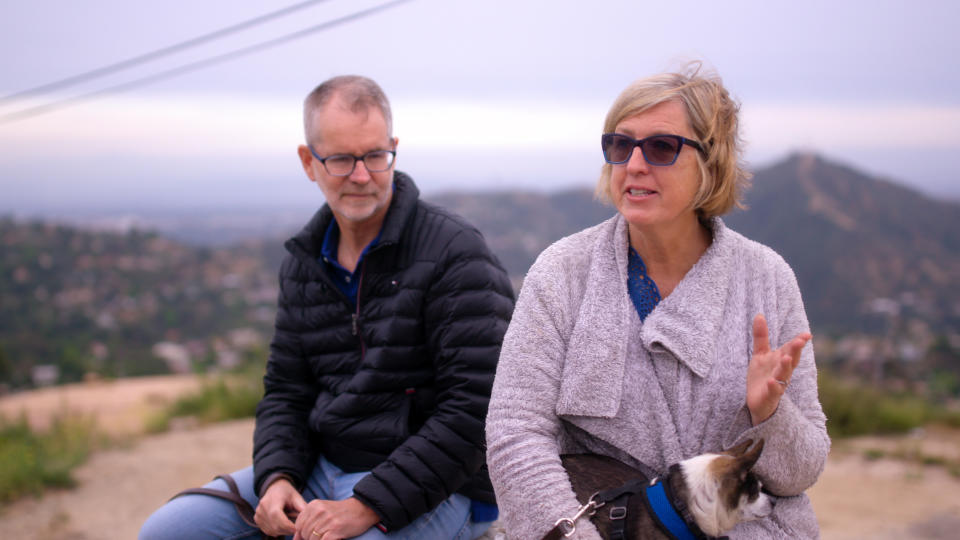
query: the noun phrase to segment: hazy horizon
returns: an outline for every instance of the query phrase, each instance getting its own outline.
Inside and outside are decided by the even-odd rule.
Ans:
[[[324,204],[322,192],[304,178],[292,178],[292,182],[303,183],[307,191],[301,190],[303,196],[293,199],[270,200],[263,197],[213,201],[140,201],[134,204],[120,200],[111,202],[104,200],[96,203],[35,205],[25,204],[10,205],[8,200],[0,203],[0,217],[9,216],[20,219],[40,218],[93,220],[99,218],[119,218],[130,217],[153,218],[166,218],[178,215],[193,216],[204,213],[219,216],[239,215],[249,213],[258,218],[276,216],[278,212],[297,211],[301,219]],[[594,179],[557,185],[555,182],[538,184],[534,182],[511,185],[504,183],[484,186],[470,185],[459,187],[454,185],[424,186],[414,174],[399,166],[398,170],[411,173],[421,190],[421,196],[429,198],[451,193],[532,192],[546,194],[579,189],[591,191],[594,187]],[[960,204],[960,186],[942,193],[920,189],[914,184],[900,179],[872,174],[856,165],[819,153],[815,154],[834,164],[851,168],[876,180],[887,181],[932,199],[950,203]],[[796,150],[765,163],[748,165],[749,170],[755,172],[777,164],[798,153],[808,153],[802,150]]]
[[[680,67],[695,58],[717,72],[742,107],[742,132],[751,168],[761,168],[802,150],[939,198],[960,199],[960,70],[953,69],[960,42],[953,23],[960,18],[960,3],[876,1],[772,3],[755,0],[646,5],[626,0],[491,2],[476,3],[412,0],[303,38],[124,91],[110,92],[37,117],[0,124],[0,214],[104,209],[287,207],[323,203],[319,191],[304,177],[294,149],[303,139],[300,107],[304,95],[319,82],[336,73],[361,73],[377,80],[393,102],[395,134],[400,137],[398,168],[412,175],[424,193],[518,189],[544,191],[592,185],[601,165],[598,140],[606,110],[623,87],[638,77]],[[0,24],[0,97],[138,56],[283,8],[271,0],[174,0],[161,5],[107,0],[72,3],[38,0],[6,6]],[[0,117],[173,70],[385,4],[382,0],[329,0],[225,38],[69,89],[22,99],[0,100]]]

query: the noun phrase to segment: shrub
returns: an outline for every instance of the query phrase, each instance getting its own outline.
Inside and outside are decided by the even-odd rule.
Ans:
[[[27,494],[39,494],[47,487],[68,487],[74,484],[72,470],[86,460],[92,450],[106,442],[96,430],[94,420],[75,416],[62,415],[55,418],[49,430],[41,432],[33,430],[23,416],[15,422],[0,416],[0,503],[6,503]]]
[[[819,388],[821,404],[827,417],[827,427],[831,437],[842,437],[871,434],[894,434],[903,433],[932,422],[949,423],[955,420],[957,415],[933,404],[921,396],[902,391],[892,392],[851,381],[842,381],[834,376],[827,370],[821,369],[819,376]]]
[[[217,377],[204,383],[198,391],[180,397],[165,411],[148,419],[146,428],[148,432],[156,433],[168,429],[172,419],[187,417],[195,419],[202,424],[254,416],[257,404],[263,395],[262,376],[261,371],[249,371],[238,375]]]

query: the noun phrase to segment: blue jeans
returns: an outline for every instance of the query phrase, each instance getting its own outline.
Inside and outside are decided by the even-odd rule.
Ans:
[[[261,533],[243,522],[232,503],[218,498],[202,495],[185,495],[169,501],[150,516],[140,530],[139,540],[186,539],[259,539]],[[483,534],[492,522],[475,523],[470,519],[471,501],[463,495],[455,494],[427,513],[422,515],[405,528],[386,534],[374,527],[356,538],[362,540],[398,539],[443,540],[471,540]],[[330,500],[343,500],[353,495],[353,488],[368,472],[346,473],[321,456],[301,494],[307,502],[317,499]],[[254,494],[252,466],[232,473],[243,498],[256,508],[259,498]],[[218,479],[209,483],[205,487],[227,491],[226,483]]]

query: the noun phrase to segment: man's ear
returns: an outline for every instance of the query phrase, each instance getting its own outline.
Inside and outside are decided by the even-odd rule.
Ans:
[[[297,150],[302,166],[307,176],[312,182],[316,182],[312,165],[314,158],[309,148],[305,145],[299,145]]]
[[[395,136],[392,140],[394,153],[395,152],[396,152],[398,146],[399,138]],[[395,170],[396,168],[396,157],[395,155],[393,163],[391,165],[391,170]]]

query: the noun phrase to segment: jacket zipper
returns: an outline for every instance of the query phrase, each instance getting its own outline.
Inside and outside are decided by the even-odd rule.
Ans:
[[[361,267],[360,274],[357,285],[356,307],[352,317],[352,330],[354,335],[359,337],[361,350],[361,363],[363,362],[365,355],[365,346],[364,341],[359,331],[360,301],[360,297],[362,288],[362,284],[365,271],[366,260],[361,262]]]
[[[366,260],[366,255],[361,263],[361,268],[357,291],[356,306],[355,311],[352,315],[351,326],[352,335],[360,337],[361,349],[361,362],[365,356],[365,346],[359,328],[360,300],[360,294],[362,286],[363,276],[365,272]],[[301,253],[301,259],[308,261],[308,264],[315,265],[321,278],[327,282],[333,289],[339,292],[339,288],[333,283],[327,275],[325,270],[313,256],[298,243],[295,243],[298,249]],[[350,300],[340,291],[341,296],[348,305]],[[383,244],[378,244],[374,249],[380,248]]]

